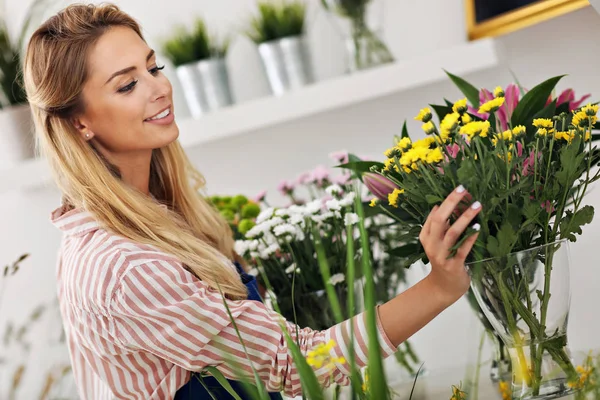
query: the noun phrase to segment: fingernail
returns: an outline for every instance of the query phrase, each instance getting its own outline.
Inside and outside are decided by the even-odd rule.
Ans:
[[[459,185],[456,189],[456,192],[459,193],[464,193],[466,189],[465,188],[463,185]]]
[[[478,201],[474,202],[471,206],[471,207],[473,210],[477,210],[477,209],[481,208],[481,203]]]
[[[473,230],[478,231],[481,229],[481,225],[479,223],[475,223],[472,227]]]

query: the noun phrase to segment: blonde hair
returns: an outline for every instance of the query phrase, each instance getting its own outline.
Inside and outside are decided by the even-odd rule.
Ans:
[[[142,244],[153,246],[177,258],[194,274],[213,288],[219,287],[229,298],[238,299],[247,297],[246,289],[234,269],[227,265],[226,258],[239,260],[233,249],[234,243],[229,226],[220,215],[198,192],[205,182],[201,174],[195,170],[178,142],[153,151],[150,172],[150,191],[155,200],[126,185],[120,178],[118,169],[112,165],[89,143],[83,139],[71,120],[85,110],[81,92],[87,79],[87,54],[106,30],[118,26],[131,28],[143,39],[139,24],[114,4],[90,5],[71,5],[48,20],[34,32],[28,44],[24,66],[25,87],[37,131],[38,147],[50,164],[55,180],[69,203],[91,212],[102,226],[116,234]],[[160,203],[167,204],[168,210],[161,207]]]

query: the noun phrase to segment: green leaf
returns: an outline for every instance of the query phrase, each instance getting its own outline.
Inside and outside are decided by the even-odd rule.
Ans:
[[[594,215],[594,208],[589,205],[583,207],[573,214],[572,211],[568,210],[560,223],[560,238],[566,238],[574,243],[576,239],[575,234],[580,235],[582,234],[582,229],[581,227],[592,222]]]
[[[479,108],[480,104],[479,99],[479,90],[471,84],[463,79],[444,70],[446,73],[458,88],[465,96],[471,105],[475,108]]]
[[[440,105],[438,105],[430,104],[430,106],[434,111],[438,117],[439,121],[442,121],[444,117],[448,114],[453,112],[451,107]]]
[[[410,138],[409,135],[407,127],[407,124],[406,119],[403,124],[402,131],[401,139],[402,138]]]
[[[313,234],[319,268],[328,299],[335,318],[336,323],[340,323],[343,321],[343,317],[340,304],[334,288],[330,281],[331,276],[329,264],[326,257],[325,250],[317,228],[313,225]],[[350,243],[352,240],[348,240]]]
[[[347,169],[356,173],[361,176],[363,173],[370,172],[372,167],[383,168],[384,164],[380,162],[374,161],[352,161],[345,164],[339,165],[335,168],[340,168]]]
[[[212,366],[209,366],[204,368],[205,371],[211,374],[232,397],[236,400],[242,400],[232,387],[228,380],[224,376],[218,369]]]
[[[533,116],[532,121],[528,121],[531,123],[534,119],[541,118],[545,118],[550,119],[555,115],[559,114],[561,112],[557,112],[556,105],[556,99],[549,104]]]
[[[518,238],[516,232],[513,228],[509,222],[504,222],[498,232],[496,237],[490,235],[488,238],[487,247],[488,251],[492,257],[503,257],[510,254]]]
[[[418,243],[410,243],[393,249],[387,252],[391,256],[400,258],[404,258],[409,257],[415,254],[423,251],[422,246]]]
[[[443,202],[444,199],[440,197],[435,195],[427,194],[425,197],[428,204],[431,205],[432,205]]]
[[[531,121],[534,115],[544,108],[547,101],[558,82],[564,75],[561,76],[553,77],[539,84],[525,94],[513,112],[511,119],[512,126],[523,125],[528,125]]]

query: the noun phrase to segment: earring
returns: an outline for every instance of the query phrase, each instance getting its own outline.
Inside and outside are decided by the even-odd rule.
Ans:
[[[85,136],[88,140],[90,138],[90,134],[88,133],[86,133]]]

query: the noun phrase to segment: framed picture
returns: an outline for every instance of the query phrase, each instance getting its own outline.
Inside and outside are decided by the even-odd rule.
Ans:
[[[512,32],[555,17],[590,5],[589,0],[465,0],[466,19],[469,39],[473,40],[484,37],[496,36]]]

